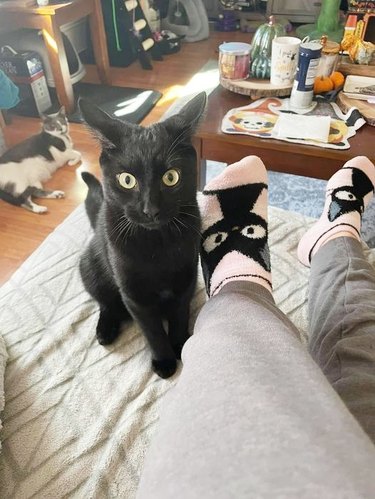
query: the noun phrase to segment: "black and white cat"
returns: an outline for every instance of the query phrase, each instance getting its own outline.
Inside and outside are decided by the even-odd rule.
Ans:
[[[38,205],[32,201],[32,197],[47,198],[64,198],[64,192],[59,190],[49,191],[43,189],[42,182],[48,180],[55,171],[66,164],[75,165],[81,161],[81,154],[73,149],[73,144],[69,134],[68,122],[63,107],[59,112],[51,115],[42,115],[42,129],[40,133],[33,136],[7,150],[0,158],[0,199],[14,205],[20,206],[36,213],[43,213],[47,211],[47,207]]]
[[[146,128],[114,119],[90,103],[81,100],[80,107],[85,120],[95,131],[102,145],[100,163],[103,175],[103,185],[89,173],[81,174],[89,188],[86,204],[87,212],[95,233],[80,261],[81,276],[86,289],[99,304],[100,312],[96,335],[100,345],[110,344],[118,337],[122,321],[132,318],[138,322],[151,348],[153,369],[160,377],[170,377],[176,371],[176,359],[180,358],[182,347],[188,337],[189,308],[196,282],[200,233],[200,216],[196,198],[197,182],[197,156],[191,141],[206,105],[206,95],[204,91],[190,101],[178,114]],[[163,324],[165,318],[168,324],[168,333]]]

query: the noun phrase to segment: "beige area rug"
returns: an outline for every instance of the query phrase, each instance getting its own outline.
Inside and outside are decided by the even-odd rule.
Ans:
[[[82,205],[58,227],[0,290],[0,331],[6,343],[9,356],[5,378],[5,405],[2,436],[3,446],[0,462],[0,487],[2,499],[54,498],[117,498],[132,499],[135,495],[145,453],[156,426],[160,405],[164,396],[177,380],[178,372],[172,379],[162,380],[150,371],[150,353],[137,326],[129,325],[115,344],[105,349],[95,341],[95,330],[99,309],[83,289],[78,270],[78,262],[82,249],[92,234]],[[312,220],[290,212],[270,208],[270,244],[276,302],[300,329],[303,337],[307,335],[306,304],[308,271],[296,259],[297,242]],[[206,298],[201,278],[192,306],[191,325]]]

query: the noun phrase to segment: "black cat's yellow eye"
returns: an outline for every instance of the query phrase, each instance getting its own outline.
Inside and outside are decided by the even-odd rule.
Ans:
[[[163,183],[168,187],[172,187],[176,185],[179,181],[180,177],[180,173],[176,170],[175,169],[171,169],[167,171],[166,171],[162,178]]]
[[[126,172],[124,172],[116,176],[118,180],[118,181],[121,186],[122,187],[126,189],[132,189],[137,186],[137,181],[135,177],[131,174]]]

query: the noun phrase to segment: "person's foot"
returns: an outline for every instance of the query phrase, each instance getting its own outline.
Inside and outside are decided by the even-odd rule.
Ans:
[[[268,243],[267,208],[267,173],[263,163],[257,156],[249,156],[227,167],[222,174],[210,181],[204,189],[200,206],[202,218],[202,228],[201,261],[207,292],[210,297],[216,294],[227,282],[235,280],[244,280],[251,281],[261,284],[272,292],[270,261]]]
[[[375,166],[367,157],[359,156],[350,160],[339,170],[334,174],[328,182],[326,190],[326,200],[322,215],[312,228],[302,237],[298,247],[298,258],[305,266],[310,266],[312,256],[316,253],[321,246],[334,237],[346,236],[350,235],[360,240],[361,217],[364,210],[372,198],[375,184]]]

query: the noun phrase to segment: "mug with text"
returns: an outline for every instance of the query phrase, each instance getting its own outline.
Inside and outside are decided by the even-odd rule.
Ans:
[[[299,49],[301,41],[299,38],[287,36],[273,38],[272,44],[271,67],[271,76],[270,78],[271,84],[282,86],[292,86],[297,69]]]

